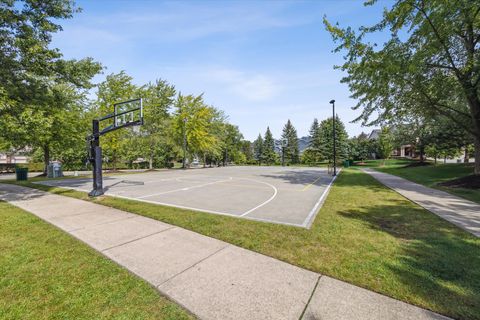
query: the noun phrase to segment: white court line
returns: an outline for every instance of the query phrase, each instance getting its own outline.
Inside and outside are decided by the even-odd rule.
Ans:
[[[274,193],[269,199],[255,207],[243,213],[240,217],[243,217],[249,214],[259,208],[267,204],[275,198],[278,192],[277,188],[274,186],[268,183],[261,181],[260,181],[253,179],[244,178],[243,179],[253,181],[267,185],[274,189]]]
[[[229,181],[233,179],[232,177],[229,177],[229,179],[223,180],[219,180],[203,184],[199,185],[193,185],[195,186],[181,188],[153,194],[137,197],[138,199],[142,199],[155,196],[167,194],[182,191],[187,191],[193,189],[202,187],[218,183]]]
[[[304,221],[302,225],[304,227],[308,229],[310,229],[315,217],[318,212],[320,206],[322,205],[326,198],[333,183],[334,182],[341,171],[341,169],[340,169],[337,174],[338,175],[334,176],[330,182],[313,208],[310,212],[306,219]]]

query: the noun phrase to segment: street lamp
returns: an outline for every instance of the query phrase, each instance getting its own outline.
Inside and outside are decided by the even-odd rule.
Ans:
[[[287,142],[287,139],[282,139],[281,143],[282,151],[282,166],[285,166],[285,150]]]
[[[335,114],[335,100],[332,99],[329,103],[332,104],[333,112],[333,166],[334,170],[333,172],[333,176],[336,176],[336,138],[335,121],[336,123]]]
[[[186,167],[186,132],[186,127],[187,117],[183,118],[183,161],[182,168],[185,169]]]

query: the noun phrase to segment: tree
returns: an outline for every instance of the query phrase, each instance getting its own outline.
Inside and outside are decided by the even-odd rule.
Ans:
[[[333,163],[333,118],[329,118],[320,122],[319,131],[319,136],[321,148],[320,154],[322,160],[327,160],[331,163]],[[337,115],[335,119],[336,151],[336,155],[337,161],[343,159],[348,159],[348,135],[346,131],[343,123]]]
[[[2,40],[0,44],[0,86],[7,94],[8,98],[20,103],[14,106],[21,109],[25,104],[30,105],[38,99],[45,100],[41,96],[45,93],[42,89],[46,87],[42,84],[43,77],[49,77],[53,75],[64,76],[60,72],[59,64],[62,54],[56,49],[49,48],[52,34],[61,30],[61,26],[53,21],[71,18],[76,9],[73,5],[73,1],[51,1],[40,4],[34,1],[2,1],[0,13],[0,35]],[[14,112],[12,103],[0,109],[0,117],[7,112]]]
[[[377,123],[406,115],[413,117],[421,116],[428,117],[440,115],[446,117],[470,133],[475,142],[475,174],[480,176],[480,2],[468,0],[450,1],[420,0],[398,0],[390,9],[386,10],[381,21],[372,27],[361,27],[358,35],[351,28],[343,29],[330,24],[325,18],[324,22],[334,41],[339,43],[336,52],[346,50],[345,62],[340,68],[348,74],[342,81],[348,84],[352,93],[352,97],[358,99],[355,109],[362,108],[362,115],[356,120],[361,120],[365,123]],[[390,38],[380,49],[375,43],[366,42],[365,38],[370,34],[388,29],[392,32]],[[370,120],[374,114],[380,115],[377,119]],[[368,1],[365,5],[372,5],[377,1]]]
[[[289,119],[283,129],[282,136],[282,140],[286,140],[285,152],[284,156],[287,163],[295,164],[299,162],[299,154],[298,139],[297,132]]]
[[[172,143],[169,113],[168,113],[174,102],[176,93],[174,86],[169,84],[164,80],[159,79],[154,83],[150,83],[140,88],[138,96],[143,98],[144,116],[144,125],[139,128],[142,135],[142,140],[145,140],[142,152],[149,161],[149,169],[153,169],[154,163],[156,158],[162,157],[163,162],[162,166],[166,166],[171,157],[164,151],[172,149],[168,145]]]
[[[219,121],[214,121],[218,113],[216,109],[205,104],[202,95],[196,96],[179,94],[175,106],[175,111],[173,117],[173,127],[175,139],[178,145],[183,145],[183,139],[186,138],[186,147],[188,152],[195,155],[202,155],[219,153],[221,147],[219,138],[213,130],[214,126]]]
[[[0,63],[2,67],[0,71],[0,120],[2,127],[0,134],[16,150],[26,146],[33,150],[42,149],[45,166],[45,172],[50,159],[51,152],[56,151],[58,156],[61,152],[64,158],[78,158],[79,145],[83,148],[83,141],[79,143],[79,135],[83,135],[82,122],[82,113],[85,106],[84,89],[91,88],[91,78],[100,71],[101,66],[90,58],[79,60],[63,60],[59,49],[50,48],[52,34],[61,30],[58,20],[71,18],[77,10],[72,1],[59,0],[43,2],[31,1],[3,1],[0,10]]]
[[[362,133],[357,136],[349,140],[349,153],[350,157],[354,160],[359,160],[363,162],[365,160],[369,157],[371,147],[371,143],[368,138],[366,134],[362,132]]]
[[[310,140],[308,148],[308,157],[305,158],[311,163],[315,163],[319,161],[321,156],[321,149],[322,149],[321,145],[319,125],[318,121],[315,117],[309,131]]]
[[[380,152],[380,156],[384,161],[383,160],[383,165],[385,165],[385,160],[388,160],[391,156],[393,149],[394,149],[393,144],[393,138],[391,134],[390,130],[388,127],[384,127],[381,131],[378,142],[379,152]]]
[[[240,143],[241,147],[240,145],[241,152],[245,155],[245,162],[247,163],[251,163],[254,159],[254,155],[253,146],[252,142],[251,142],[247,140],[242,140]]]
[[[233,162],[238,162],[240,156],[239,153],[241,146],[241,142],[244,136],[240,132],[238,126],[233,125],[225,122],[222,136],[222,140],[224,152],[223,163],[225,167],[229,159],[235,161]],[[242,157],[241,161],[246,161]]]
[[[269,165],[275,162],[276,158],[275,147],[275,143],[271,132],[268,126],[263,140],[262,153],[262,160],[268,165]]]
[[[261,165],[263,158],[263,145],[264,145],[262,137],[260,133],[257,138],[253,143],[253,149],[254,159],[259,163],[257,164]]]

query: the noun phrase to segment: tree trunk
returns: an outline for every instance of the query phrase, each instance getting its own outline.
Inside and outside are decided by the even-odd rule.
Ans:
[[[464,163],[468,163],[469,161],[468,147],[466,146],[465,145],[464,154]]]
[[[43,146],[44,160],[44,168],[43,175],[47,176],[48,164],[49,166],[50,158],[50,152],[49,145],[47,144]]]
[[[422,144],[419,149],[420,151],[420,162],[424,163],[423,162],[425,161],[424,152],[424,148],[423,144]]]
[[[474,174],[476,175],[480,175],[480,137],[476,136],[478,137],[475,137],[475,151],[474,156],[475,154],[475,159]]]
[[[203,157],[203,168],[207,167],[206,166],[206,154],[204,154]]]
[[[434,160],[434,164],[437,165],[437,156],[435,153]]]
[[[478,94],[478,89],[470,86],[466,87],[464,85],[464,90],[465,90],[470,110],[470,113],[472,117],[474,133],[475,158],[474,175],[480,175],[480,98]]]

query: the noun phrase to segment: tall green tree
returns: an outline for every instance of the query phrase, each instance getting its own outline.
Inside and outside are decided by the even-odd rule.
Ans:
[[[316,117],[313,121],[309,131],[309,137],[310,139],[308,147],[308,159],[313,163],[317,162],[320,160],[321,152],[321,146],[320,133],[319,129],[320,129],[318,121]]]
[[[224,133],[222,139],[224,154],[223,160],[224,166],[230,161],[239,162],[246,161],[240,154],[241,147],[241,143],[243,136],[237,126],[225,122],[224,127]]]
[[[51,47],[51,35],[61,30],[60,21],[72,17],[78,10],[72,1],[63,0],[49,1],[18,1],[8,0],[0,4],[0,82],[0,120],[2,128],[0,135],[4,140],[8,140],[11,147],[17,149],[27,146],[33,150],[42,149],[46,169],[54,147],[61,151],[65,159],[71,159],[73,154],[78,154],[78,150],[73,152],[72,146],[78,145],[79,127],[81,122],[84,102],[84,90],[92,87],[91,78],[100,71],[101,66],[90,58],[79,60],[64,60],[60,51]],[[67,144],[74,139],[76,144]],[[69,151],[71,156],[66,156]]]
[[[267,129],[265,133],[263,141],[262,154],[262,160],[268,165],[272,164],[276,161],[275,145],[274,138],[268,126]]]
[[[321,144],[321,156],[322,160],[327,160],[331,163],[333,163],[333,118],[329,118],[321,121],[319,128],[319,132]],[[336,157],[337,161],[348,158],[348,135],[346,131],[343,123],[337,115],[336,118],[335,123]]]
[[[149,169],[153,169],[155,162],[164,162],[160,165],[165,167],[171,159],[172,154],[165,154],[166,151],[173,149],[172,144],[171,124],[169,112],[173,106],[175,99],[176,91],[173,85],[169,85],[167,81],[159,79],[153,83],[149,83],[139,89],[138,96],[143,98],[144,118],[144,125],[140,127],[140,131],[143,142],[142,154],[148,159],[149,165]]]
[[[221,146],[220,141],[213,129],[214,120],[217,114],[217,110],[205,104],[202,95],[196,96],[179,94],[175,104],[175,111],[173,117],[173,129],[175,133],[175,138],[178,145],[183,145],[185,137],[187,152],[192,155],[200,155],[202,156],[206,154],[219,153]]]
[[[260,133],[257,138],[253,143],[253,150],[254,158],[258,163],[260,165],[262,164],[263,158],[263,154],[264,142],[262,137]]]
[[[98,65],[90,58],[79,60],[64,60],[59,49],[51,47],[52,35],[63,29],[59,23],[63,20],[72,18],[73,14],[79,11],[73,1],[67,0],[37,1],[23,1],[7,0],[0,3],[0,66],[0,90],[11,102],[0,105],[0,118],[7,113],[16,117],[26,108],[42,108],[46,105],[52,109],[60,106],[51,103],[51,94],[52,86],[59,83],[67,83],[80,89],[90,87],[90,80],[93,74],[98,73]]]
[[[289,119],[285,125],[282,132],[282,140],[286,141],[285,154],[284,153],[285,161],[289,163],[295,164],[299,162],[299,151],[297,131],[296,130]]]
[[[391,120],[403,115],[428,117],[441,115],[447,117],[470,133],[475,142],[475,173],[480,176],[480,2],[468,0],[448,1],[426,0],[399,0],[384,12],[383,19],[373,26],[361,27],[358,33],[351,28],[343,29],[324,20],[327,29],[331,34],[335,42],[339,44],[335,51],[346,51],[345,62],[340,68],[348,74],[342,81],[349,85],[353,98],[358,99],[357,109],[361,109],[362,113],[358,120],[372,123]],[[390,38],[381,46],[366,40],[370,34],[390,30]],[[377,1],[369,0],[365,5],[373,5]],[[371,119],[376,114],[380,116],[376,119]]]

